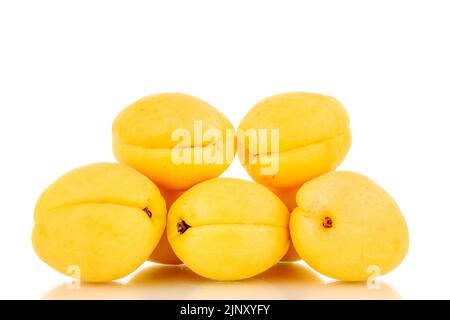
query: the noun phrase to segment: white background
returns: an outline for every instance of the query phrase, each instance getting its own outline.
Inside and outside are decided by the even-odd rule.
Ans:
[[[348,297],[401,298],[449,298],[450,190],[449,186],[450,90],[450,8],[447,1],[279,1],[16,1],[0,1],[0,135],[1,139],[0,200],[0,298],[40,298],[89,297],[160,298],[170,297],[207,298],[344,298]],[[150,263],[143,266],[150,275],[138,285],[108,285],[69,292],[65,287],[66,278],[55,272],[38,259],[32,250],[30,237],[33,224],[33,209],[40,192],[64,172],[84,164],[101,161],[114,161],[111,150],[111,124],[118,111],[140,97],[159,92],[184,92],[203,98],[225,113],[236,126],[249,108],[263,97],[287,91],[308,91],[333,95],[345,105],[350,115],[354,144],[341,168],[364,173],[383,185],[395,198],[403,210],[410,229],[410,251],[402,266],[383,278],[382,290],[371,293],[363,287],[338,284],[323,285],[302,266],[296,275],[295,267],[281,267],[278,273],[238,283],[222,283],[198,280],[187,271],[170,269],[151,269]],[[237,159],[225,175],[249,179]],[[302,273],[311,281],[295,281],[295,277]],[[285,276],[284,268],[293,272],[292,280]],[[168,276],[154,277],[155,270]]]

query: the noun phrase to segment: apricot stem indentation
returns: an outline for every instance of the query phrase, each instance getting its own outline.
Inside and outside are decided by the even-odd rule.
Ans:
[[[181,220],[181,221],[177,223],[177,231],[181,234],[182,234],[188,230],[191,226],[187,224],[184,220]]]
[[[333,226],[333,220],[329,217],[324,217],[322,224],[324,228],[332,228]]]
[[[150,208],[146,207],[142,209],[148,216],[150,219],[152,216],[152,212],[148,209]]]

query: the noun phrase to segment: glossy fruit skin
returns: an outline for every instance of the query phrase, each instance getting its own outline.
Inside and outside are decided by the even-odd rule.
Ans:
[[[344,159],[350,147],[351,139],[348,114],[342,104],[334,98],[326,95],[298,92],[292,92],[272,96],[263,100],[255,105],[242,120],[238,129],[238,134],[250,130],[279,130],[279,141],[278,148],[274,147],[275,142],[269,139],[268,146],[261,154],[249,151],[249,142],[245,140],[245,148],[241,146],[237,149],[246,151],[238,153],[240,160],[252,178],[257,182],[273,188],[287,188],[298,187],[308,180],[334,170]],[[263,173],[263,168],[267,166],[267,162],[273,162],[278,161],[278,169],[272,174]],[[240,146],[244,139],[237,139]]]
[[[168,241],[167,236],[167,232],[164,232],[157,246],[152,253],[148,260],[154,262],[162,264],[171,265],[178,265],[183,263],[175,254]],[[182,190],[168,190],[160,187],[160,191],[165,200],[166,204],[167,210],[169,210],[174,201],[186,191]]]
[[[169,211],[167,229],[169,241],[175,253],[191,270],[204,277],[216,280],[236,280],[248,278],[258,274],[268,269],[279,261],[287,251],[290,242],[288,228],[289,212],[282,202],[271,192],[263,186],[243,180],[228,178],[216,178],[201,183],[191,188],[176,200]]]
[[[409,247],[409,239],[407,226],[399,207],[388,193],[372,180],[360,174],[348,171],[330,172],[306,183],[298,190],[296,202],[298,206],[292,213],[290,223],[290,229],[292,241],[296,249],[304,260],[315,270],[325,275],[339,280],[350,281],[363,281],[373,276],[385,274],[397,267],[405,257]]]
[[[147,177],[124,165],[109,163],[97,163],[78,168],[62,176],[53,183],[42,193],[35,207],[35,225],[32,237],[33,247],[40,258],[49,265],[60,272],[88,282],[106,282],[121,278],[132,272],[146,260],[156,246],[161,237],[165,227],[166,217],[165,202],[158,189]]]
[[[234,139],[234,128],[227,118],[223,114],[206,102],[198,98],[186,94],[176,93],[165,93],[145,97],[135,102],[119,113],[113,124],[113,151],[117,160],[130,166],[144,174],[160,187],[172,190],[184,190],[202,181],[219,176],[228,166],[231,162],[235,152]],[[205,137],[203,141],[195,142],[196,126],[201,121],[203,135],[209,130],[214,130],[221,133],[224,138],[220,140],[223,144],[210,141]],[[206,157],[197,162],[194,157],[197,151],[203,155],[213,152],[222,160],[211,164]],[[174,149],[183,152],[189,152],[189,162],[176,163],[173,159]],[[176,132],[180,132],[180,129],[187,132],[192,139],[188,141],[181,141],[172,135]],[[232,132],[232,139],[227,139],[227,132]]]

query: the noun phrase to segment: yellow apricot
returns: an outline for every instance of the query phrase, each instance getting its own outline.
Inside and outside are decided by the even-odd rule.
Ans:
[[[126,276],[138,267],[148,258],[160,239],[165,227],[166,215],[165,202],[158,189],[147,177],[124,165],[108,163],[98,163],[76,169],[60,177],[43,192],[35,206],[35,225],[32,238],[35,251],[42,260],[58,271],[89,282],[107,282]]]
[[[345,171],[327,173],[304,184],[297,193],[297,207],[291,215],[290,226],[291,238],[296,250],[305,261],[315,270],[327,276],[344,281],[363,281],[389,272],[399,265],[407,253],[409,240],[407,226],[399,207],[388,193],[373,181],[366,177],[357,173]]]
[[[298,186],[293,188],[287,188],[283,189],[275,188],[269,188],[272,192],[276,194],[283,202],[291,213],[296,207],[296,194],[298,190]],[[281,261],[293,262],[291,261],[297,261],[301,259],[301,258],[296,251],[292,243],[291,243],[287,252]]]
[[[286,253],[280,261],[291,262],[297,261],[302,259],[296,251],[292,243],[290,243],[289,247]]]
[[[113,124],[113,150],[117,160],[130,166],[147,176],[160,187],[175,190],[184,190],[199,182],[219,176],[226,169],[233,159],[235,151],[234,142],[234,128],[227,118],[223,114],[206,102],[190,95],[175,93],[153,95],[142,98],[126,108],[118,115]]]
[[[289,212],[283,203],[271,192],[263,186],[243,180],[228,178],[215,178],[201,183],[191,188],[178,198],[172,206],[168,215],[167,232],[169,241],[176,255],[193,271],[207,278],[218,280],[237,280],[251,277],[268,269],[279,261],[287,251],[290,242],[288,228]]]
[[[279,197],[286,206],[290,212],[294,210],[297,206],[296,201],[296,195],[299,188],[300,187],[296,187],[292,188],[283,188],[285,189],[277,188],[268,188]]]
[[[182,264],[182,262],[175,254],[168,241],[166,232],[165,231],[155,249],[152,253],[149,259],[150,261],[159,263],[164,264],[171,264],[173,265]],[[167,210],[169,210],[174,201],[186,191],[175,190],[171,190],[160,188],[160,191],[165,200],[166,204]]]
[[[238,129],[238,137],[246,137],[238,139],[240,160],[250,175],[255,181],[270,187],[285,188],[298,187],[308,180],[335,169],[343,160],[350,146],[351,140],[348,115],[343,106],[335,99],[329,96],[309,93],[294,92],[272,96],[258,103],[250,110],[241,122]],[[251,143],[251,132],[258,132],[263,135],[263,130],[268,130],[267,139],[258,138],[256,145]],[[278,129],[278,139],[272,138],[271,134],[275,134]],[[267,148],[263,143],[267,141]]]

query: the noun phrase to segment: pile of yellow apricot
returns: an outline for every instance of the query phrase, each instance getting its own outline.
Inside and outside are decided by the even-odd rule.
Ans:
[[[315,270],[326,276],[345,281],[360,281],[389,272],[400,264],[408,250],[408,230],[401,211],[391,196],[372,180],[360,174],[347,171],[334,171],[344,159],[350,147],[351,137],[348,114],[339,101],[327,95],[293,92],[270,97],[256,104],[245,116],[236,130],[224,115],[205,101],[186,94],[159,94],[140,99],[123,110],[113,122],[113,152],[119,163],[97,163],[78,168],[60,177],[43,192],[36,204],[34,217],[35,225],[32,237],[34,249],[42,260],[60,272],[88,282],[105,282],[121,278],[131,273],[147,260],[165,264],[184,264],[197,274],[214,280],[237,280],[256,276],[281,261],[296,261],[302,259]],[[232,162],[236,151],[242,164],[255,182],[232,178],[218,178]]]

